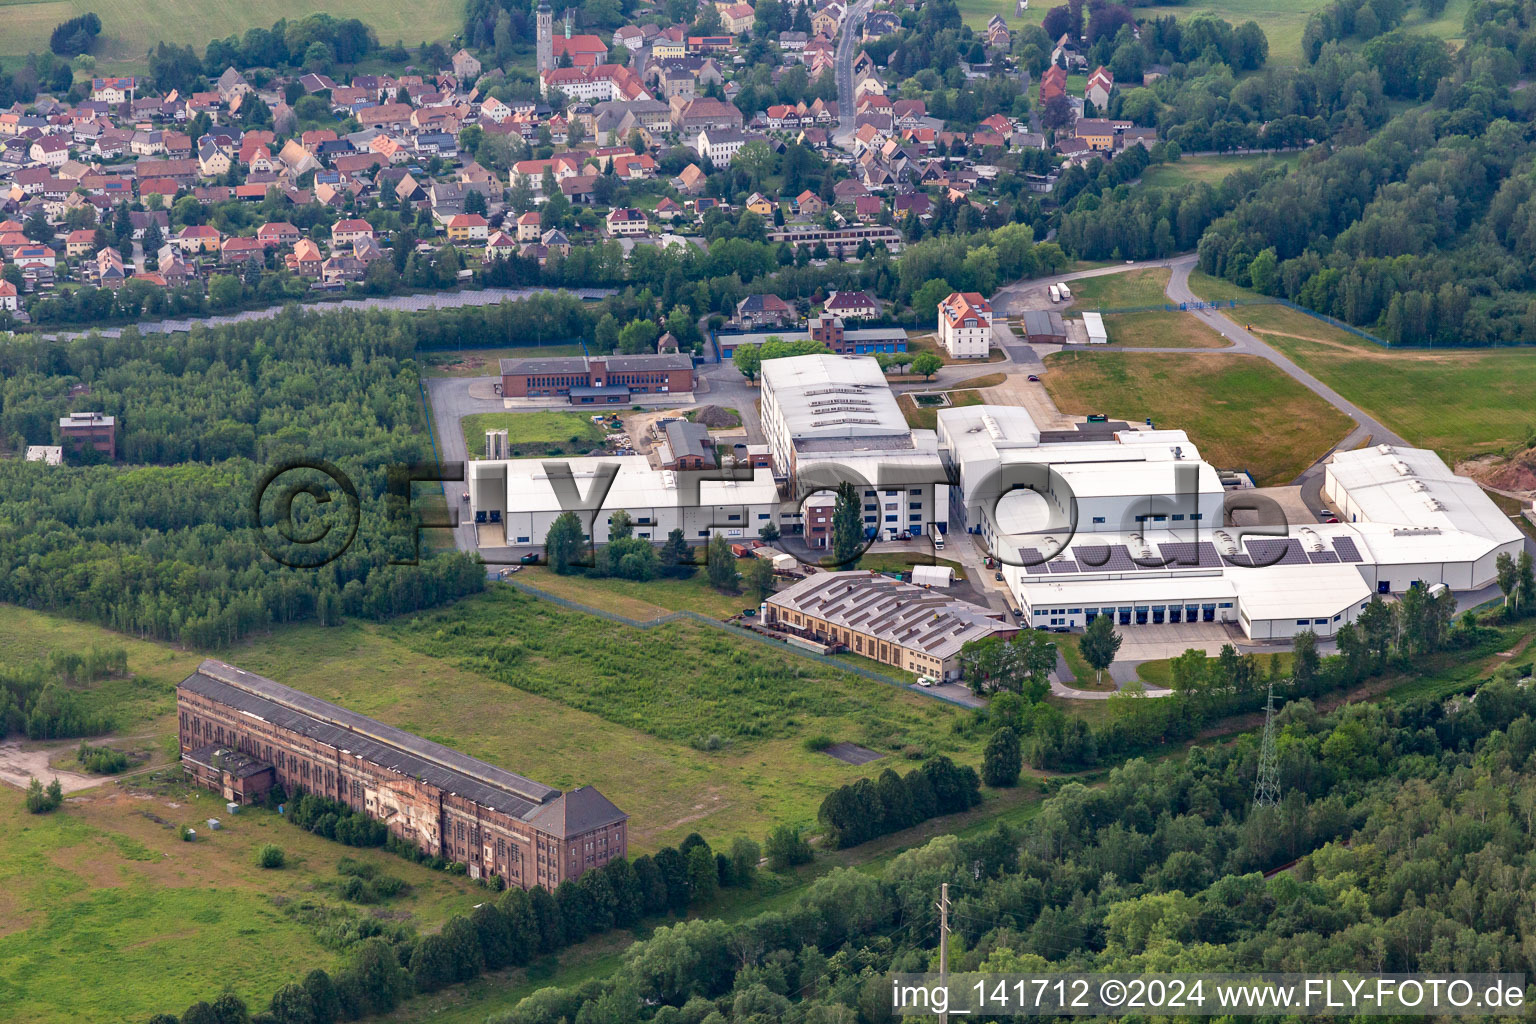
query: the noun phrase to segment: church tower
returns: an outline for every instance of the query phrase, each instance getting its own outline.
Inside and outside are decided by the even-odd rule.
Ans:
[[[541,0],[536,11],[537,40],[536,45],[536,68],[540,74],[548,70],[552,70],[556,67],[553,50],[553,12],[548,0]]]

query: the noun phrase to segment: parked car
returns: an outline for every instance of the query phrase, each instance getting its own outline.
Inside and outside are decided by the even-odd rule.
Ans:
[[[1030,374],[1027,378],[1029,382],[1039,382],[1040,378],[1037,374]]]
[[[537,564],[539,560],[539,556],[535,553],[530,552],[522,556],[519,563],[526,565],[529,564]]]
[[[1004,577],[1003,573],[997,571],[994,575],[994,579],[997,581],[1003,581]]]

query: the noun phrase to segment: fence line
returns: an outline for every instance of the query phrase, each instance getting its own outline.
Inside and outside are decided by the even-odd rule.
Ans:
[[[555,595],[518,580],[507,579],[501,581],[529,597],[550,602],[566,609],[598,617],[626,627],[647,630],[682,621],[699,624],[771,647],[777,653],[789,652],[838,671],[859,675],[867,679],[947,703],[957,707],[969,709],[967,704],[944,695],[913,689],[910,685],[878,672],[799,648],[748,629],[691,611],[676,611],[648,620],[634,619]]]
[[[1207,310],[1217,311],[1224,309],[1248,306],[1280,305],[1347,332],[1385,348],[1406,348],[1422,346],[1395,345],[1377,336],[1349,324],[1282,298],[1267,297],[1257,299],[1197,300],[1187,302],[1112,308],[1098,307],[1092,311],[1102,314],[1128,314],[1148,312],[1191,312]],[[1483,348],[1499,346],[1454,346],[1468,348]]]

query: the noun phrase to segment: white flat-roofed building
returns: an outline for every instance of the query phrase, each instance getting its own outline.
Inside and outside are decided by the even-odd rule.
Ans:
[[[1040,431],[1022,408],[979,406],[939,411],[938,438],[958,477],[967,530],[981,535],[1004,562],[1004,577],[1031,625],[1048,629],[1078,629],[1104,614],[1123,626],[1188,622],[1233,623],[1252,639],[1280,641],[1308,629],[1326,638],[1356,617],[1374,596],[1440,583],[1461,592],[1491,584],[1498,553],[1518,554],[1524,536],[1472,480],[1456,476],[1433,452],[1389,446],[1336,454],[1326,471],[1325,494],[1348,522],[1291,524],[1286,535],[1224,525],[1224,492],[1218,476],[1181,430],[1085,429],[1080,438],[1067,431]]]
[[[1443,583],[1455,591],[1485,587],[1495,579],[1495,562],[1500,552],[1516,557],[1523,547],[1523,531],[1469,478],[1457,476],[1433,451],[1383,444],[1364,449],[1336,453],[1325,470],[1323,493],[1364,544],[1375,572],[1370,581],[1379,593],[1401,592],[1414,584]]]
[[[27,447],[25,451],[25,462],[40,462],[50,466],[58,466],[63,464],[63,447],[56,445],[36,445]]]
[[[476,460],[468,464],[471,506],[477,525],[501,524],[507,546],[542,546],[555,519],[565,510],[576,511],[593,543],[607,543],[612,514],[623,509],[634,519],[634,535],[661,544],[673,529],[681,528],[688,543],[697,545],[716,534],[730,538],[755,537],[763,526],[776,521],[780,498],[770,470],[741,470],[738,479],[704,479],[727,475],[716,470],[693,473],[652,468],[646,455],[557,459]]]
[[[843,479],[850,480],[861,493],[866,534],[892,540],[904,533],[916,535],[947,527],[948,488],[935,432],[910,428],[877,362],[872,357],[819,354],[768,360],[762,364],[761,420],[776,470],[787,479],[791,497],[805,497],[819,490],[834,490]]]
[[[1025,409],[1005,406],[974,406],[939,410],[937,437],[958,477],[965,514],[965,528],[999,551],[1016,545],[1021,536],[1038,533],[1066,536],[1075,528],[1076,534],[1132,532],[1146,528],[1194,531],[1203,525],[1220,523],[1225,495],[1217,472],[1204,461],[1182,430],[1106,430],[1078,435],[1071,432],[1040,432]]]
[[[1088,344],[1104,344],[1108,342],[1107,333],[1101,313],[1088,311],[1083,313],[1083,320]]]

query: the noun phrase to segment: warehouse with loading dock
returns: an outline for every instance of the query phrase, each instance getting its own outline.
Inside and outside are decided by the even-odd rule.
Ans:
[[[1308,630],[1327,637],[1357,617],[1375,595],[1399,594],[1412,587],[1442,585],[1454,591],[1477,590],[1493,582],[1498,554],[1520,552],[1524,536],[1473,481],[1455,476],[1433,452],[1384,445],[1360,451],[1335,453],[1326,471],[1324,494],[1347,522],[1291,524],[1282,536],[1274,529],[1225,526],[1222,480],[1181,430],[1101,429],[1091,423],[1083,433],[1038,430],[1025,409],[977,405],[938,412],[938,438],[958,473],[966,529],[981,534],[1004,565],[1004,576],[1030,624],[1047,629],[1079,629],[1100,616],[1112,616],[1120,627],[1194,622],[1231,623],[1252,640],[1280,640]]]

